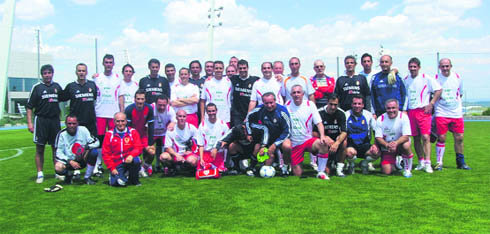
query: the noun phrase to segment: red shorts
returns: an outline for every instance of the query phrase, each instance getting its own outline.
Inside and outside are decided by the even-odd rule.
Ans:
[[[424,112],[424,108],[416,108],[418,109],[413,109],[408,111],[408,115],[410,122],[412,136],[425,135],[430,135],[431,131],[431,126],[432,116],[431,114],[427,114]]]
[[[206,163],[211,163],[218,168],[219,171],[225,171],[226,169],[226,167],[224,165],[224,152],[217,152],[216,157],[214,160],[211,156],[211,152],[209,151],[204,151],[203,154],[203,161]],[[198,164],[198,169],[200,169],[200,164]]]
[[[186,161],[189,157],[193,156],[197,158],[198,159],[199,159],[199,155],[197,155],[193,153],[188,153],[190,154],[183,155],[183,157]],[[176,162],[178,162],[175,157],[173,157],[173,161]]]
[[[113,119],[114,118],[110,118],[96,117],[97,135],[104,135],[106,131],[107,126],[108,128],[108,130],[110,130],[114,129],[115,125]]]
[[[463,118],[452,118],[440,117],[436,117],[437,134],[440,135],[446,134],[448,130],[454,133],[464,133],[464,122]]]
[[[396,155],[397,155],[396,153],[382,152],[382,156],[381,165],[393,164],[393,166],[396,162]]]
[[[197,129],[199,126],[199,122],[198,117],[196,113],[192,113],[194,114],[187,114],[186,121],[188,123],[194,125]]]
[[[294,147],[292,148],[291,161],[292,165],[294,166],[299,164],[303,162],[304,160],[304,152],[306,151],[311,152],[311,151],[313,144],[318,138],[314,137],[309,139],[302,144]]]

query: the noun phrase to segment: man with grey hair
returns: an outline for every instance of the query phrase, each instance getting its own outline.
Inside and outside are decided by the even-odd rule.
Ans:
[[[399,103],[397,99],[388,99],[384,105],[386,112],[378,117],[375,130],[375,136],[378,146],[381,150],[382,162],[381,160],[382,172],[385,174],[391,174],[394,169],[396,161],[396,155],[401,154],[404,161],[404,167],[403,176],[409,179],[412,175],[411,171],[412,165],[413,154],[411,150],[411,145],[409,137],[411,135],[410,122],[407,115],[399,110]]]
[[[435,111],[438,140],[436,146],[437,161],[436,170],[442,170],[443,158],[445,147],[446,135],[447,131],[451,131],[453,133],[454,141],[454,146],[456,157],[457,168],[467,170],[471,169],[465,162],[463,152],[463,141],[464,125],[462,107],[462,79],[457,73],[451,72],[452,66],[451,60],[447,58],[443,58],[439,62],[440,73],[435,76],[436,81],[441,85],[442,91],[440,99],[436,102]]]
[[[320,108],[324,106],[328,103],[328,96],[334,92],[335,86],[335,79],[332,77],[328,77],[325,73],[325,65],[323,61],[318,59],[314,63],[313,68],[315,72],[314,76],[310,77],[310,81],[315,91],[314,96],[317,108]]]

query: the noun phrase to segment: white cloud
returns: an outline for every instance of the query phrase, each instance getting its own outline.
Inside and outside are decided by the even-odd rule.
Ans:
[[[53,4],[51,4],[50,0],[19,0],[16,4],[16,17],[23,20],[37,20],[48,16],[54,14],[54,8]]]
[[[103,36],[99,35],[91,35],[83,33],[79,33],[68,39],[67,38],[67,42],[71,43],[82,44],[92,44],[94,43],[94,39],[96,38],[100,40],[103,39]]]
[[[370,10],[376,8],[379,4],[379,2],[374,2],[366,1],[361,7],[360,9],[363,10]]]
[[[85,5],[95,5],[97,1],[98,0],[72,0],[72,2],[76,3],[74,4]]]

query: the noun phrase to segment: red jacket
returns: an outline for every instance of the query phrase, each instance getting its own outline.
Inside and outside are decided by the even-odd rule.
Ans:
[[[115,129],[110,131],[106,132],[102,147],[102,157],[108,169],[111,171],[119,165],[130,155],[134,158],[139,156],[142,152],[143,146],[141,143],[140,136],[136,130],[132,128],[128,127],[124,133],[123,138],[118,134]]]

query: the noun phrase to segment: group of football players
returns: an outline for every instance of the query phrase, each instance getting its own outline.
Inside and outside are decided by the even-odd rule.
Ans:
[[[259,165],[276,167],[282,176],[294,175],[305,178],[302,167],[305,153],[309,152],[311,165],[319,179],[328,180],[331,175],[342,177],[356,172],[355,160],[361,157],[360,170],[364,175],[376,170],[373,163],[380,157],[381,172],[388,175],[399,169],[405,177],[412,177],[412,141],[419,160],[416,169],[432,174],[431,151],[431,134],[437,138],[436,149],[437,162],[434,169],[442,170],[447,131],[453,132],[457,169],[471,169],[464,161],[463,148],[462,78],[453,72],[450,59],[444,58],[439,61],[439,73],[433,77],[419,72],[422,65],[418,58],[408,60],[409,73],[403,79],[398,70],[392,67],[392,57],[384,54],[379,60],[380,71],[374,71],[372,56],[367,53],[361,56],[362,72],[356,73],[356,56],[345,56],[345,73],[336,79],[326,75],[324,61],[316,60],[313,65],[314,75],[308,78],[300,73],[301,63],[298,57],[289,58],[290,73],[284,76],[284,64],[280,61],[261,63],[262,78],[249,75],[248,61],[232,57],[227,66],[221,61],[208,61],[204,63],[205,75],[201,77],[202,66],[198,59],[178,70],[170,63],[165,65],[165,77],[159,75],[160,61],[152,58],[148,63],[149,75],[137,80],[133,80],[134,68],[129,63],[122,67],[122,77],[114,71],[114,57],[107,53],[103,59],[104,72],[87,77],[89,67],[82,63],[76,65],[76,79],[63,89],[53,80],[54,68],[49,64],[41,67],[42,81],[33,87],[27,105],[28,128],[36,145],[37,184],[44,181],[43,167],[45,144],[51,144],[56,177],[68,184],[80,176],[80,169],[87,168],[83,180],[86,184],[95,184],[94,176],[102,176],[104,163],[109,175],[109,184],[114,186],[141,185],[139,178],[151,176],[157,172],[166,177],[210,168],[224,175],[244,174],[255,177]],[[65,120],[66,129],[60,130],[60,102],[69,101],[69,112]]]

